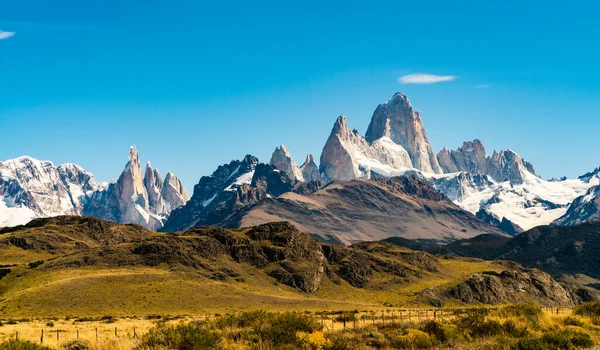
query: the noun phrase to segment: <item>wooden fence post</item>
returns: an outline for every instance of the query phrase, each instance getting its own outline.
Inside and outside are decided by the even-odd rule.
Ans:
[[[344,312],[343,317],[343,326],[345,330],[346,327],[346,316]]]
[[[76,332],[77,336],[76,334],[77,339],[79,339],[79,334],[80,332],[78,328]]]
[[[18,331],[16,331],[15,336],[16,340],[18,341],[19,340],[19,336]]]
[[[118,337],[117,327],[115,327],[115,337]]]
[[[137,338],[136,329],[136,327],[134,327],[133,330],[133,334],[134,338]]]
[[[57,342],[60,342],[60,330],[58,329],[56,330],[57,336]]]
[[[42,329],[41,332],[40,343],[43,344],[44,340],[44,329]]]

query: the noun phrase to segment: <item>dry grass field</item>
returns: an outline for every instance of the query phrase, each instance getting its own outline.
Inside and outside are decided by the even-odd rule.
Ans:
[[[396,309],[346,312],[327,312],[279,313],[257,312],[231,314],[170,317],[108,317],[73,319],[4,321],[0,329],[0,345],[5,349],[117,350],[168,349],[394,349],[511,349],[540,350],[589,348],[600,342],[600,322],[597,313],[600,308],[597,304],[585,312],[579,309],[542,309],[529,305],[518,305],[494,308],[467,309],[407,310]],[[18,332],[20,343],[14,342]],[[40,338],[44,329],[43,346]]]

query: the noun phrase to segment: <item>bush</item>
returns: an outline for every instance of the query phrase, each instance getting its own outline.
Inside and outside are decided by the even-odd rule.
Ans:
[[[44,263],[44,260],[37,260],[39,261],[32,262],[28,264],[28,266],[30,269],[34,269],[34,268],[38,267]]]
[[[140,344],[135,349],[142,349],[165,348],[177,350],[197,350],[222,349],[221,341],[222,339],[221,335],[209,329],[205,323],[199,322],[200,323],[186,324],[181,323],[175,326],[165,326],[151,329],[141,340]]]
[[[520,338],[524,337],[528,335],[528,332],[527,327],[521,327],[517,325],[514,321],[510,320],[505,322],[502,326],[505,334],[514,338]]]
[[[539,339],[535,338],[525,338],[519,340],[514,348],[516,349],[514,350],[549,350],[548,346]]]
[[[505,317],[518,317],[523,318],[530,322],[534,323],[538,323],[539,319],[542,314],[542,309],[536,305],[530,304],[518,304],[506,306],[498,310],[498,315]]]
[[[344,336],[344,334],[332,334],[326,336],[327,341],[328,342],[321,346],[320,350],[351,350],[356,348],[354,339],[349,338]]]
[[[9,340],[2,343],[0,343],[0,349],[5,350],[51,350],[51,348],[33,343],[28,341],[13,340]]]
[[[304,341],[297,338],[296,334],[299,332],[310,333],[321,330],[322,326],[314,317],[306,315],[291,312],[277,315],[270,314],[271,318],[266,324],[257,324],[254,328],[254,332],[263,342],[275,345],[293,345],[299,348],[304,345]]]
[[[544,333],[541,338],[541,341],[545,344],[551,349],[564,349],[585,348],[593,346],[593,342],[589,334],[577,331],[562,330],[560,331],[552,331]]]
[[[457,329],[462,332],[466,335],[472,338],[482,338],[500,335],[504,333],[504,329],[502,325],[498,322],[493,320],[486,320],[482,314],[478,313],[473,313],[460,319],[456,323]]]
[[[62,347],[66,350],[89,350],[90,348],[90,344],[88,341],[82,340],[73,340],[63,344]]]
[[[600,317],[600,302],[592,302],[588,303],[585,303],[580,305],[576,307],[575,312],[575,314],[582,316],[587,316],[592,318],[596,318]]]
[[[446,343],[448,339],[448,337],[443,327],[438,323],[434,321],[427,321],[429,322],[425,323],[422,330],[441,343]]]
[[[563,321],[564,325],[569,326],[574,326],[581,327],[585,324],[582,321],[574,317],[568,316]]]

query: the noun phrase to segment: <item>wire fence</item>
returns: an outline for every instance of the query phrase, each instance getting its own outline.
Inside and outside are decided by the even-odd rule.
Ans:
[[[158,316],[143,318],[99,319],[87,321],[69,320],[54,320],[49,322],[45,320],[27,321],[4,321],[4,327],[0,327],[0,340],[15,339],[25,340],[52,346],[58,346],[66,342],[79,339],[97,343],[117,339],[127,339],[134,340],[141,337],[160,322],[167,323],[172,323],[202,321],[215,322],[226,315],[215,315],[183,316],[162,318]],[[324,333],[346,329],[356,329],[366,327],[371,325],[420,324],[430,321],[436,321],[442,323],[450,323],[471,313],[477,312],[487,314],[496,309],[496,307],[480,307],[476,308],[465,308],[393,309],[382,310],[305,312],[311,314],[322,324]],[[573,308],[559,307],[543,307],[542,311],[546,314],[556,316],[565,316],[571,314]]]

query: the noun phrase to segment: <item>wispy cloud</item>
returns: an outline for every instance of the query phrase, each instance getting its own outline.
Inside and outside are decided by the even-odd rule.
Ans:
[[[15,32],[3,31],[0,30],[0,40],[7,39],[15,35]]]
[[[476,85],[475,88],[480,89],[486,89],[491,87],[491,84],[479,84],[481,85]]]
[[[421,73],[417,74],[411,74],[402,76],[398,79],[400,83],[405,84],[431,84],[456,80],[458,77],[454,75],[438,75],[432,74]]]

